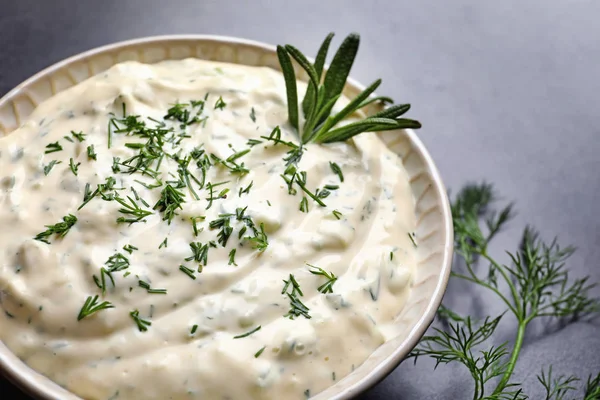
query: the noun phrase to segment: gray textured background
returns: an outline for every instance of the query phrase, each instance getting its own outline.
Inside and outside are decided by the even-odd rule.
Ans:
[[[514,247],[526,222],[535,225],[548,238],[558,234],[564,242],[576,244],[580,249],[568,264],[573,276],[591,275],[594,281],[600,281],[600,178],[599,101],[600,85],[600,2],[591,0],[518,0],[488,1],[476,0],[364,1],[251,1],[169,1],[0,0],[0,96],[40,69],[73,54],[111,42],[148,35],[175,33],[208,33],[243,37],[273,43],[292,43],[312,55],[328,31],[337,31],[338,37],[356,30],[364,37],[352,76],[367,83],[380,76],[383,80],[381,93],[414,105],[412,116],[425,123],[420,135],[434,157],[449,189],[456,190],[469,181],[485,179],[493,182],[504,199],[517,201],[518,216],[492,249],[497,254]],[[536,323],[527,339],[515,376],[534,400],[544,397],[535,377],[542,365],[553,363],[556,372],[583,376],[600,371],[600,330],[597,324],[580,322],[558,330]],[[442,367],[433,373],[431,363],[424,361],[415,366],[407,362],[361,399],[366,400],[391,399],[470,399],[470,381],[462,367]],[[445,301],[464,311],[472,311],[475,297],[489,314],[503,311],[492,297],[481,297],[452,285]],[[21,400],[28,399],[0,379],[0,398]],[[514,323],[509,317],[501,328],[497,340],[511,340]]]

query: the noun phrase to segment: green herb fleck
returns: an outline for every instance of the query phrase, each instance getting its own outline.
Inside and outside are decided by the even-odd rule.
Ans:
[[[152,325],[150,321],[142,319],[139,315],[139,311],[137,309],[135,310],[130,312],[130,315],[136,324],[140,332],[144,332],[147,331],[148,327]]]
[[[81,162],[79,162],[76,164],[74,163],[74,159],[72,158],[70,158],[69,165],[72,172],[76,177],[78,174],[78,169],[81,164]]]
[[[182,209],[182,205],[185,201],[184,198],[184,194],[174,188],[168,183],[161,192],[161,197],[158,201],[153,208],[163,212],[163,220],[166,220],[170,224],[173,218],[177,215],[176,210],[178,209]]]
[[[79,141],[79,142],[83,142],[85,140],[85,136],[87,136],[81,131],[79,132],[71,131],[71,135]]]
[[[231,265],[238,266],[235,262],[236,249],[234,247],[229,253],[229,260],[228,265]]]
[[[344,177],[341,169],[338,164],[337,164],[334,162],[329,162],[330,166],[333,172],[339,176],[340,182],[344,182]]]
[[[165,237],[164,239],[159,246],[159,250],[160,249],[164,247],[168,247],[168,237]]]
[[[122,207],[118,209],[118,212],[131,217],[118,217],[116,221],[119,223],[128,223],[145,222],[145,218],[153,214],[153,211],[142,209],[129,195],[127,198],[128,202],[117,194],[115,193],[113,199],[119,203]],[[145,201],[141,200],[141,202],[146,204]]]
[[[54,160],[51,160],[48,165],[44,166],[43,170],[45,175],[48,176],[54,166],[63,162],[55,160]]]
[[[412,243],[415,248],[417,247],[417,244],[415,240],[415,234],[413,233],[408,233],[408,236]]]
[[[189,245],[192,252],[191,256],[184,259],[187,261],[194,261],[203,264],[205,267],[207,264],[207,259],[209,247],[209,244],[203,244],[199,242],[190,242]]]
[[[63,150],[62,146],[60,145],[58,141],[57,142],[51,143],[46,146],[46,149],[45,154],[47,154],[60,151]]]
[[[165,289],[159,289],[151,288],[151,286],[146,282],[142,280],[139,280],[138,283],[139,286],[146,290],[150,294],[167,294],[167,290]]]
[[[224,101],[221,96],[220,96],[216,103],[215,102],[214,109],[219,109],[221,110],[225,108],[227,104]]]
[[[253,185],[253,181],[251,181],[249,185],[245,188],[240,188],[239,191],[239,197],[241,197],[243,193],[244,194],[249,194],[249,192]]]
[[[77,221],[77,217],[71,214],[63,217],[63,222],[60,222],[53,225],[46,225],[47,230],[36,235],[34,239],[40,241],[50,244],[48,238],[53,235],[56,235],[60,238],[64,237],[69,231]]]
[[[86,300],[79,313],[77,319],[79,321],[101,310],[105,309],[114,308],[114,306],[110,302],[104,301],[98,304],[98,295],[93,296],[89,296]]]
[[[132,254],[133,251],[138,250],[139,250],[138,248],[129,244],[123,247],[123,250],[131,254]]]
[[[305,196],[304,195],[300,203],[300,208],[299,208],[301,212],[303,212],[307,213],[309,209],[307,197]]]
[[[196,280],[196,277],[193,270],[183,265],[181,265],[180,264],[179,269],[191,278],[195,280]]]
[[[247,337],[260,330],[261,328],[260,324],[259,326],[258,326],[252,330],[246,333],[236,336],[233,337],[233,339],[238,339]]]
[[[333,284],[337,281],[338,277],[337,277],[331,272],[327,272],[321,268],[310,264],[307,264],[310,268],[309,272],[312,274],[322,276],[327,279],[327,282],[318,287],[318,291],[325,294],[328,293],[333,293]]]
[[[96,154],[94,149],[94,145],[91,145],[87,147],[87,152],[88,158],[93,160],[97,160],[97,154]]]
[[[260,356],[264,351],[266,348],[266,346],[264,346],[256,352],[254,356],[256,358],[260,357]]]

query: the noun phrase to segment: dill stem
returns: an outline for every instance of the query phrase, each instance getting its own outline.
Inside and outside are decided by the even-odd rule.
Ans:
[[[517,334],[511,355],[510,359],[507,365],[506,370],[503,375],[500,381],[496,387],[492,395],[498,394],[502,392],[508,384],[513,372],[515,367],[523,344],[524,336],[526,328],[528,321],[526,320],[519,319],[519,324]]]
[[[475,386],[473,396],[473,400],[476,400],[480,399],[479,390],[479,382],[476,378],[475,381]]]
[[[509,287],[512,296],[514,301],[514,306],[503,297],[505,296],[501,296],[505,302],[513,312],[519,321],[521,321],[525,312],[526,308],[526,304],[521,304],[519,300],[519,294],[518,294],[515,286],[510,278],[507,274],[504,268],[488,255],[486,251],[479,253],[493,265],[501,274]]]

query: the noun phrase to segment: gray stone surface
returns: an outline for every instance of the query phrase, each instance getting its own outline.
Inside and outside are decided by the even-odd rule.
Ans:
[[[364,38],[353,76],[364,82],[383,77],[382,93],[413,104],[415,116],[425,123],[420,133],[451,191],[469,181],[485,179],[494,183],[504,200],[516,200],[519,213],[511,228],[499,238],[491,251],[498,253],[514,247],[526,222],[535,225],[546,238],[559,234],[563,241],[576,244],[580,249],[568,264],[572,276],[591,275],[594,281],[600,281],[600,178],[599,102],[600,80],[599,2],[591,0],[506,0],[493,2],[480,0],[360,1],[164,1],[0,0],[0,95],[40,69],[75,53],[111,42],[148,35],[175,33],[208,33],[243,37],[274,43],[292,43],[312,53],[329,30],[341,35],[358,30]],[[598,324],[580,322],[557,331],[539,323],[528,337],[515,375],[533,399],[545,398],[535,376],[543,365],[554,364],[555,372],[583,376],[600,371],[600,331]],[[431,362],[425,361],[415,366],[406,362],[361,399],[464,399],[471,397],[469,376],[459,367],[441,367],[433,373]],[[489,314],[503,311],[492,297],[479,297],[453,284],[446,301],[464,311],[474,311],[475,298]],[[0,398],[27,399],[0,380]],[[496,340],[510,340],[515,322],[507,318]]]

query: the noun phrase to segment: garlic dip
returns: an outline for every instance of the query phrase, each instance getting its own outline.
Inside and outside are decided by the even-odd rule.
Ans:
[[[358,367],[375,349],[395,334],[394,323],[408,297],[416,262],[414,201],[403,162],[373,133],[366,133],[342,143],[306,145],[299,155],[296,135],[287,123],[286,94],[283,76],[272,69],[190,59],[149,64],[124,62],[44,101],[21,127],[0,141],[0,339],[25,363],[83,399],[228,399],[305,399],[329,387]]]

